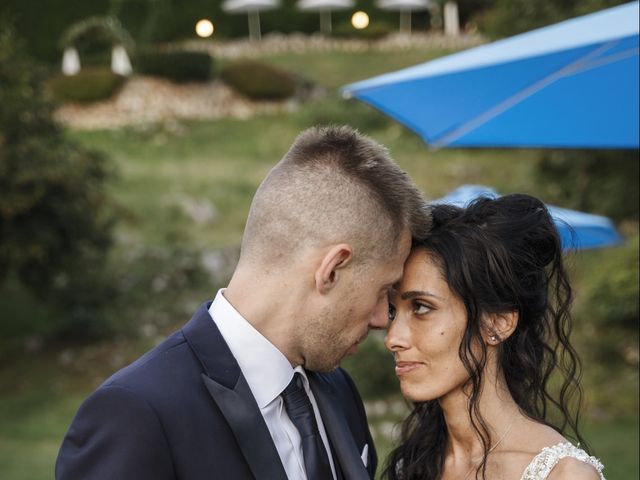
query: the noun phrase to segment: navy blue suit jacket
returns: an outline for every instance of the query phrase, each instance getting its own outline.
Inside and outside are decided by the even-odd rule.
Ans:
[[[208,312],[206,303],[184,327],[130,365],[116,373],[106,381],[86,400],[77,413],[64,439],[57,460],[55,473],[58,480],[184,480],[247,479],[282,480],[287,478],[276,449],[256,402],[238,365]],[[330,442],[339,478],[347,480],[366,480],[374,477],[377,460],[362,402],[352,381],[342,369],[326,374],[308,372],[309,382],[319,407]],[[360,455],[368,444],[368,464],[366,469]]]

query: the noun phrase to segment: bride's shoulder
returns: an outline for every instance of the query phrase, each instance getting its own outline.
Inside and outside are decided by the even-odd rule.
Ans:
[[[602,480],[601,473],[595,465],[573,457],[565,457],[559,461],[556,467],[552,470],[547,478],[551,480]]]
[[[603,466],[600,461],[583,450],[575,446],[568,442],[564,441],[555,445],[543,448],[541,452],[534,457],[522,476],[522,480],[563,480],[567,479],[594,480],[605,480],[602,474]]]

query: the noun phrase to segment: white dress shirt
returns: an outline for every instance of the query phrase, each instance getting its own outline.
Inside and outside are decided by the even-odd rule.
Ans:
[[[327,435],[314,397],[309,385],[304,369],[298,365],[295,370],[284,355],[246,320],[240,314],[225,298],[221,289],[217,294],[209,309],[209,313],[238,363],[241,370],[256,401],[274,442],[288,478],[294,480],[308,480],[305,472],[300,434],[289,418],[280,395],[293,378],[294,372],[301,373],[306,391],[312,404],[322,440],[327,451],[334,479],[336,479],[335,467],[330,451]]]

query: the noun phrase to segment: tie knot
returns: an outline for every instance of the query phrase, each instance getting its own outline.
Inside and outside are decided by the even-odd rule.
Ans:
[[[282,394],[283,401],[288,415],[303,437],[309,435],[318,434],[318,429],[312,405],[304,387],[302,376],[300,373],[295,373],[293,378]]]

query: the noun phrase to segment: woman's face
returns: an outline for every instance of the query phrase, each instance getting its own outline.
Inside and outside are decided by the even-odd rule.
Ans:
[[[462,301],[451,291],[433,257],[423,248],[412,251],[405,264],[404,275],[390,302],[395,308],[395,318],[391,315],[392,320],[385,340],[385,346],[394,353],[396,364],[396,373],[400,379],[401,389],[405,397],[412,401],[417,402],[439,399],[453,392],[460,390],[469,377],[459,357],[459,348],[467,322],[466,310]]]

